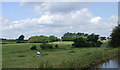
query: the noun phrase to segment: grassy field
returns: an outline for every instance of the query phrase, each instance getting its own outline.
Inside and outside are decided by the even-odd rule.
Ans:
[[[1,40],[0,43],[5,44],[16,44],[17,40]],[[26,43],[27,43],[27,40],[22,41]]]
[[[74,42],[53,42],[54,45],[57,44],[59,45],[59,48],[57,49],[53,48],[55,49],[47,50],[41,50],[40,45],[40,43],[31,43],[15,44],[3,44],[2,47],[2,52],[3,50],[2,55],[3,55],[2,58],[2,67],[5,68],[83,68],[93,63],[105,60],[107,58],[118,53],[119,52],[119,48],[98,47],[94,48],[93,47],[89,48],[74,48],[70,45]],[[33,50],[35,51],[30,50],[30,46],[32,45],[36,45],[38,50]],[[42,58],[38,58],[36,54],[36,53],[39,49],[42,55]]]

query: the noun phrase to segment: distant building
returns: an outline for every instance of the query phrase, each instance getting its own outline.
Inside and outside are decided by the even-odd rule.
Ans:
[[[100,39],[99,40],[104,42],[107,41],[108,41],[106,37],[100,37]]]

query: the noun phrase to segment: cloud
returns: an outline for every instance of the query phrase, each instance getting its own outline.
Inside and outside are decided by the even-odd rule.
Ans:
[[[90,20],[91,23],[97,24],[101,19],[101,17],[99,16],[92,18]]]
[[[85,7],[89,5],[90,4],[92,3],[88,2],[21,2],[20,5],[23,6],[33,6],[33,12],[37,14],[43,14],[47,12],[52,13],[65,13],[77,10],[81,10],[80,9]]]
[[[53,13],[58,12],[67,12],[77,10],[79,10],[84,7],[88,5],[90,3],[86,3],[82,2],[83,3],[77,2],[56,2],[58,3],[54,2],[50,3],[52,2],[46,2],[39,5],[36,5],[34,9],[36,13],[38,13],[44,11]]]
[[[117,19],[118,17],[113,15],[113,16],[107,18],[103,18],[99,16],[94,16],[94,14],[93,14],[89,11],[90,10],[86,8],[82,8],[79,10],[73,11],[66,13],[52,13],[48,12],[43,15],[40,16],[42,17],[36,18],[31,18],[31,19],[29,18],[21,20],[13,21],[11,21],[6,18],[2,18],[2,23],[3,21],[2,25],[3,37],[14,38],[18,37],[20,34],[24,34],[26,38],[29,38],[30,36],[37,35],[42,35],[40,34],[47,35],[55,35],[59,37],[60,37],[66,32],[77,32],[94,33],[92,32],[97,33],[103,36],[109,36],[110,33],[113,27],[117,25]]]

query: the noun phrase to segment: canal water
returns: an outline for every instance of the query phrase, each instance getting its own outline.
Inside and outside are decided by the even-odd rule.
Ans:
[[[92,68],[95,68],[91,70],[120,70],[120,55],[118,55],[118,56],[107,61],[103,63],[97,65]]]

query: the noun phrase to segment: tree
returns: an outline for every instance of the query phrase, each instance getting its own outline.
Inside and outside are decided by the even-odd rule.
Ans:
[[[88,43],[89,41],[90,46],[95,47],[100,46],[102,42],[100,44],[100,40],[98,43],[99,35],[96,35],[93,33],[87,37],[88,39]]]
[[[28,42],[31,43],[47,43],[49,40],[47,36],[40,35],[42,36],[33,36],[29,38]]]
[[[62,39],[62,41],[73,41],[75,38],[76,37],[70,36],[63,36]]]
[[[70,33],[69,32],[65,33],[62,37],[62,41],[72,41],[76,38],[77,38],[81,37],[79,36],[86,37],[89,35],[87,34],[77,32],[79,33]]]
[[[73,42],[75,43],[71,44],[76,47],[91,47],[89,46],[94,47],[100,47],[101,44],[102,46],[102,42],[97,40],[99,39],[99,35],[95,35],[94,33],[90,35],[86,34],[85,36],[85,33],[83,38],[82,34],[83,36],[83,33],[79,34],[82,35],[78,38],[76,38]],[[85,37],[86,36],[88,37]]]
[[[76,47],[88,47],[89,45],[87,41],[87,38],[82,37],[78,37],[80,38],[76,38],[73,42],[75,43],[71,44]]]
[[[88,37],[88,34],[84,34],[84,37]]]
[[[119,25],[115,27],[112,32],[110,36],[111,36],[111,41],[110,39],[109,45],[115,48],[116,47],[120,47],[120,24],[117,24]]]
[[[60,41],[60,39],[52,35],[48,37],[49,36],[45,36],[41,35],[42,36],[33,36],[28,39],[28,42],[31,43],[45,43],[49,42]]]
[[[76,38],[77,38],[81,37],[79,36],[86,37],[89,35],[87,34],[77,32],[79,33],[70,33],[68,32],[66,33],[62,36],[62,40],[65,41],[72,41]]]
[[[49,40],[50,42],[54,42],[56,39],[56,37],[52,35],[50,37],[49,35]]]
[[[23,41],[24,39],[24,35],[20,35],[18,39],[19,41]]]
[[[50,36],[49,37],[49,41],[52,42],[56,41],[60,41],[60,39],[52,35]]]
[[[17,43],[23,43],[24,37],[24,35],[20,35],[18,39],[17,38]]]

